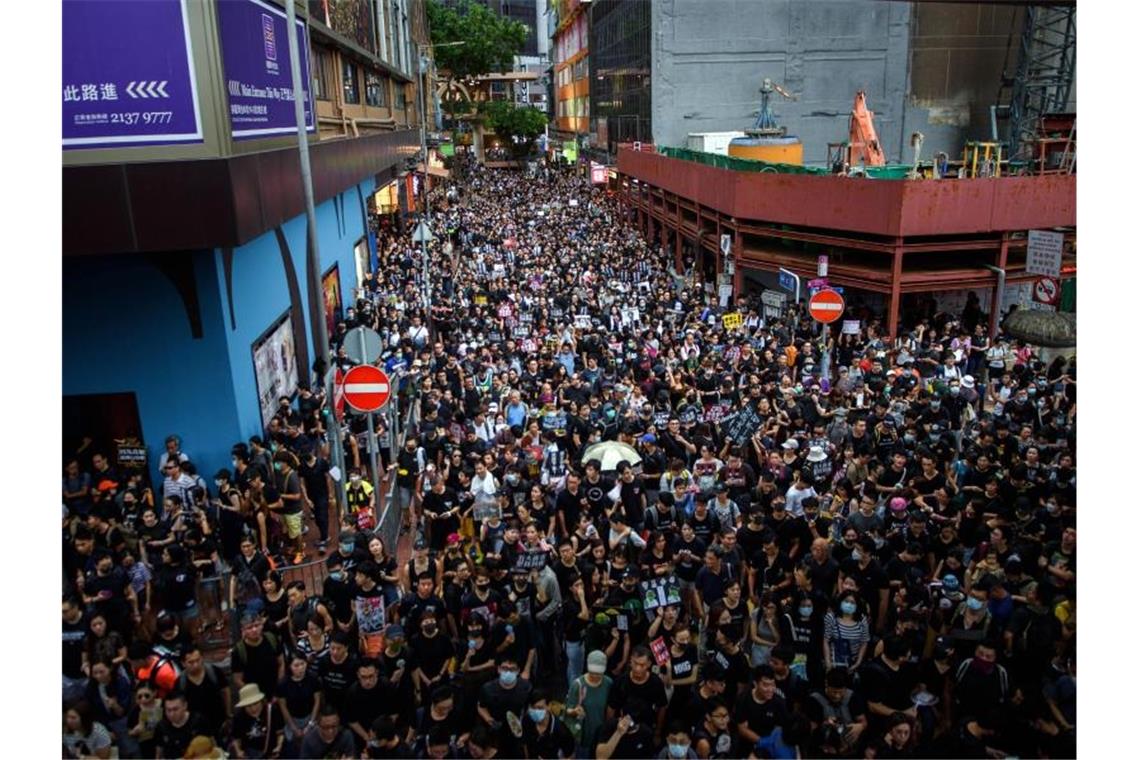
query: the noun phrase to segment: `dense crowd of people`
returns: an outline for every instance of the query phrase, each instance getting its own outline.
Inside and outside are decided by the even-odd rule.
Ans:
[[[612,198],[571,171],[488,171],[460,157],[453,168],[463,180],[435,191],[431,313],[425,312],[419,251],[406,234],[380,236],[379,267],[332,336],[336,364],[351,365],[342,343],[348,328],[366,324],[382,334],[386,363],[406,366],[405,399],[417,406],[416,425],[380,466],[412,549],[404,563],[376,529],[378,497],[358,440],[364,421],[349,414],[346,504],[336,504],[328,446],[329,399],[303,385],[261,436],[233,446],[233,465],[206,482],[172,436],[160,463],[164,481],[150,489],[142,473],[117,471],[101,453],[69,461],[64,475],[63,744],[74,757],[211,757],[526,758],[1071,757],[1076,753],[1076,591],[1075,359],[1043,363],[1030,345],[989,338],[974,300],[964,314],[917,313],[904,330],[865,315],[857,333],[823,335],[796,309],[773,318],[751,297],[723,306],[696,278],[673,271],[671,254],[641,237]],[[201,641],[217,630],[233,632],[227,662],[219,665]],[[317,558],[323,581],[292,580],[289,567]],[[207,583],[219,606],[200,604]]]

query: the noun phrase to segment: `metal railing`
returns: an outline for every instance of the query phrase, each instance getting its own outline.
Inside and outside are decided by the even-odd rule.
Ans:
[[[382,510],[378,516],[376,530],[380,535],[388,552],[395,556],[397,551],[401,521],[400,510],[393,508],[398,489],[394,477],[388,477]],[[398,431],[396,431],[397,439],[396,451],[403,449],[412,426],[418,423],[417,407],[418,395],[418,387],[412,380],[411,391],[404,402],[409,406]]]

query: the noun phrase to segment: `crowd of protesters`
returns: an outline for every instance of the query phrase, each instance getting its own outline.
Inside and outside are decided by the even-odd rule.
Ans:
[[[1069,757],[1075,755],[1076,607],[1075,359],[1043,363],[1029,345],[989,339],[974,299],[962,314],[918,313],[897,331],[867,316],[854,334],[822,336],[795,310],[774,317],[752,298],[722,306],[697,278],[672,270],[672,254],[641,238],[613,199],[568,170],[492,171],[459,158],[453,169],[463,177],[434,196],[431,312],[425,314],[419,252],[407,235],[380,236],[379,267],[332,336],[336,364],[351,365],[341,343],[348,328],[367,324],[382,334],[386,362],[403,364],[417,423],[381,470],[413,550],[404,563],[376,531],[377,497],[357,438],[363,421],[349,415],[346,504],[336,505],[327,439],[328,399],[307,389],[285,400],[266,433],[233,447],[233,465],[206,482],[173,436],[159,464],[165,480],[151,490],[140,473],[118,471],[98,453],[66,463],[64,488],[63,739],[67,757],[119,757],[526,758]],[[214,630],[233,631],[227,666],[219,666],[199,642]],[[288,581],[290,564],[322,561],[323,582]],[[201,585],[217,583],[218,609],[201,608]]]

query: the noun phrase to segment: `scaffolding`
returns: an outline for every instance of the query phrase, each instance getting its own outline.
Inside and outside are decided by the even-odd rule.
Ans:
[[[1025,13],[1025,23],[1022,33],[1016,74],[1012,83],[1012,92],[1009,108],[1008,154],[1012,157],[1023,157],[1034,141],[1042,117],[1047,114],[1068,111],[1075,74],[1076,53],[1075,6],[1027,6]]]

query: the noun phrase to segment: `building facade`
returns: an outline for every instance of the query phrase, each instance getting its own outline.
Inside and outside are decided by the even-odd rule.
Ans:
[[[578,142],[588,134],[590,125],[590,73],[588,28],[589,20],[587,11],[589,4],[576,0],[557,0],[550,5],[554,16],[554,32],[551,40],[553,88],[554,94],[552,134],[561,141]]]
[[[300,179],[288,38],[283,5],[267,0],[151,0],[147,3],[110,3],[64,3],[63,342],[64,439],[71,444],[87,436],[114,459],[114,441],[138,439],[148,452],[151,476],[166,435],[177,434],[205,477],[229,463],[229,446],[263,430],[276,397],[291,395],[312,376],[318,322],[333,323],[352,299],[363,273],[374,266],[375,240],[368,226],[370,209],[389,210],[406,186],[404,164],[419,149],[415,49],[427,36],[421,0],[298,3],[298,31],[316,210],[320,289],[310,289],[303,194]],[[84,100],[82,94],[118,95],[118,99]],[[322,303],[311,316],[309,301]]]
[[[650,3],[619,0],[596,0],[589,9],[589,63],[590,143],[609,157],[616,156],[618,143],[653,142],[651,124],[652,78],[650,67],[652,40]],[[607,158],[604,163],[614,163]]]
[[[689,133],[724,132],[749,128],[757,116],[761,81],[768,77],[797,97],[794,101],[776,98],[771,102],[778,121],[804,142],[804,163],[822,165],[827,159],[827,144],[847,140],[849,115],[855,93],[864,89],[888,162],[910,159],[909,136],[915,131],[924,133],[926,151],[959,154],[963,140],[991,138],[990,107],[996,104],[1005,67],[1012,73],[1024,11],[1018,4],[901,2],[885,0],[756,0],[747,4],[720,0],[652,0],[652,131],[657,144],[682,147]]]

